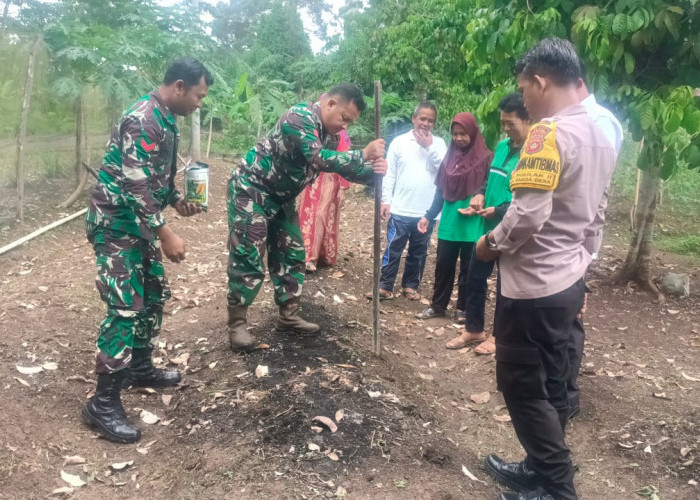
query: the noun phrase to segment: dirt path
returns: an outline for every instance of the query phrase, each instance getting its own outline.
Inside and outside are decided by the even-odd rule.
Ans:
[[[77,417],[93,386],[94,339],[104,309],[94,288],[94,258],[79,220],[0,258],[0,402],[0,498],[44,498],[57,488],[68,487],[60,471],[78,476],[88,484],[62,496],[89,499],[119,495],[125,498],[381,498],[493,499],[500,489],[481,469],[484,456],[494,452],[507,459],[523,457],[499,394],[495,390],[495,360],[465,351],[448,351],[442,346],[456,331],[449,320],[419,321],[412,316],[423,305],[400,298],[383,304],[384,348],[382,360],[371,356],[371,305],[361,297],[371,284],[371,200],[355,189],[344,211],[339,265],[310,276],[305,287],[304,313],[325,326],[322,338],[301,343],[274,332],[274,307],[268,282],[251,311],[255,334],[270,348],[243,357],[229,353],[225,331],[226,235],[224,191],[230,165],[214,163],[211,211],[188,221],[168,214],[175,228],[185,236],[189,250],[187,263],[167,266],[174,297],[166,310],[159,359],[186,371],[183,386],[162,392],[128,391],[124,406],[142,428],[143,438],[137,445],[116,445],[96,437]],[[582,383],[583,410],[571,425],[567,436],[579,471],[575,480],[582,499],[630,499],[655,490],[661,499],[700,499],[698,456],[700,444],[700,325],[698,296],[659,304],[633,290],[613,289],[601,284],[618,263],[622,248],[614,244],[595,270],[596,293],[591,297]],[[314,428],[313,416],[341,417],[337,432]],[[150,426],[137,417],[145,410],[161,419]],[[476,404],[470,396],[489,391],[490,401]],[[258,379],[254,373],[258,365],[268,366],[269,376]],[[34,375],[20,373],[17,367],[45,367]],[[81,464],[65,463],[68,456],[85,459]],[[472,481],[462,471],[463,465],[480,481]],[[426,277],[432,276],[433,246]],[[428,294],[433,284],[429,278],[422,289]]]

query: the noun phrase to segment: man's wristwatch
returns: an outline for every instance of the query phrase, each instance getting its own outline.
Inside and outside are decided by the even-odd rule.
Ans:
[[[496,251],[498,250],[498,246],[496,242],[494,240],[493,243],[489,237],[491,235],[492,231],[488,231],[485,235],[485,242],[488,249]]]

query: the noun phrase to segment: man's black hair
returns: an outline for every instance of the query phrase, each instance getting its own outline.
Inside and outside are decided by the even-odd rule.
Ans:
[[[535,75],[550,78],[556,85],[561,86],[578,83],[578,78],[582,78],[582,64],[572,43],[567,40],[552,37],[543,39],[521,57],[515,64],[514,73],[517,77],[521,75],[529,79],[533,79]]]
[[[500,110],[507,113],[515,112],[518,118],[525,121],[529,120],[529,115],[525,106],[522,94],[518,93],[513,93],[506,96],[500,100],[498,105]]]
[[[421,101],[415,108],[414,112],[412,116],[415,117],[419,114],[420,110],[425,109],[429,109],[433,111],[437,118],[437,109],[435,104],[429,101]]]
[[[349,103],[354,103],[358,110],[360,112],[364,111],[367,106],[361,89],[356,84],[350,83],[342,83],[332,87],[328,93],[328,97],[339,97],[343,100]]]
[[[183,80],[186,86],[190,87],[199,84],[203,76],[207,86],[211,86],[214,80],[211,74],[200,61],[193,57],[186,56],[177,58],[171,62],[166,71],[163,82],[166,85],[170,85],[178,80]]]

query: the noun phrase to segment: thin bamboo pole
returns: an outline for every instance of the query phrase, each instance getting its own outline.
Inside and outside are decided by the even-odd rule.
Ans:
[[[37,230],[1,248],[0,249],[0,255],[1,255],[19,246],[44,233],[52,229],[70,221],[86,213],[87,211],[87,207],[77,212],[52,223]]]
[[[379,317],[379,305],[380,301],[379,290],[379,286],[381,267],[381,205],[382,175],[375,175],[374,208],[374,252],[373,287],[373,338],[374,354],[380,357],[381,351],[381,339]],[[381,138],[381,81],[377,80],[374,84],[375,128],[375,139]]]

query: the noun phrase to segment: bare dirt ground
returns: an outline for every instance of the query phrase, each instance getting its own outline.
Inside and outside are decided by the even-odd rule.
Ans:
[[[0,498],[22,499],[56,497],[87,499],[111,497],[160,499],[212,498],[493,499],[501,488],[486,475],[481,464],[488,453],[517,461],[523,456],[495,383],[495,359],[477,356],[469,349],[448,352],[443,345],[457,330],[448,318],[422,322],[412,316],[425,305],[400,298],[382,304],[383,352],[380,359],[371,355],[371,306],[362,296],[371,287],[371,200],[354,188],[343,213],[339,265],[308,277],[304,291],[304,313],[324,326],[321,338],[300,342],[274,331],[275,310],[268,282],[251,310],[253,332],[268,348],[244,356],[229,352],[225,328],[226,242],[225,185],[231,165],[214,161],[210,212],[185,220],[169,212],[169,220],[188,242],[188,260],[181,265],[166,264],[174,296],[167,307],[158,358],[162,363],[179,367],[185,374],[182,386],[162,391],[125,391],[126,412],[142,427],[141,443],[119,446],[99,438],[79,420],[79,411],[94,388],[94,341],[104,310],[94,286],[95,260],[78,219],[0,258]],[[660,302],[631,288],[611,288],[606,283],[624,256],[625,242],[616,237],[614,213],[603,257],[594,268],[587,318],[588,335],[582,376],[582,412],[569,426],[568,439],[577,467],[576,483],[581,499],[700,499],[700,320],[699,295]],[[33,185],[26,225],[12,224],[0,230],[0,246],[58,217],[52,208],[70,189],[57,182]],[[698,290],[698,262],[667,256],[658,264],[691,274],[691,289]],[[6,222],[13,196],[9,189],[1,192],[0,214]],[[311,420],[322,415],[338,421],[334,434]],[[432,287],[433,245],[422,293],[429,295]],[[256,367],[268,366],[269,376],[257,378]],[[42,367],[37,374],[22,373],[33,367]],[[70,486],[77,478],[86,485]]]

